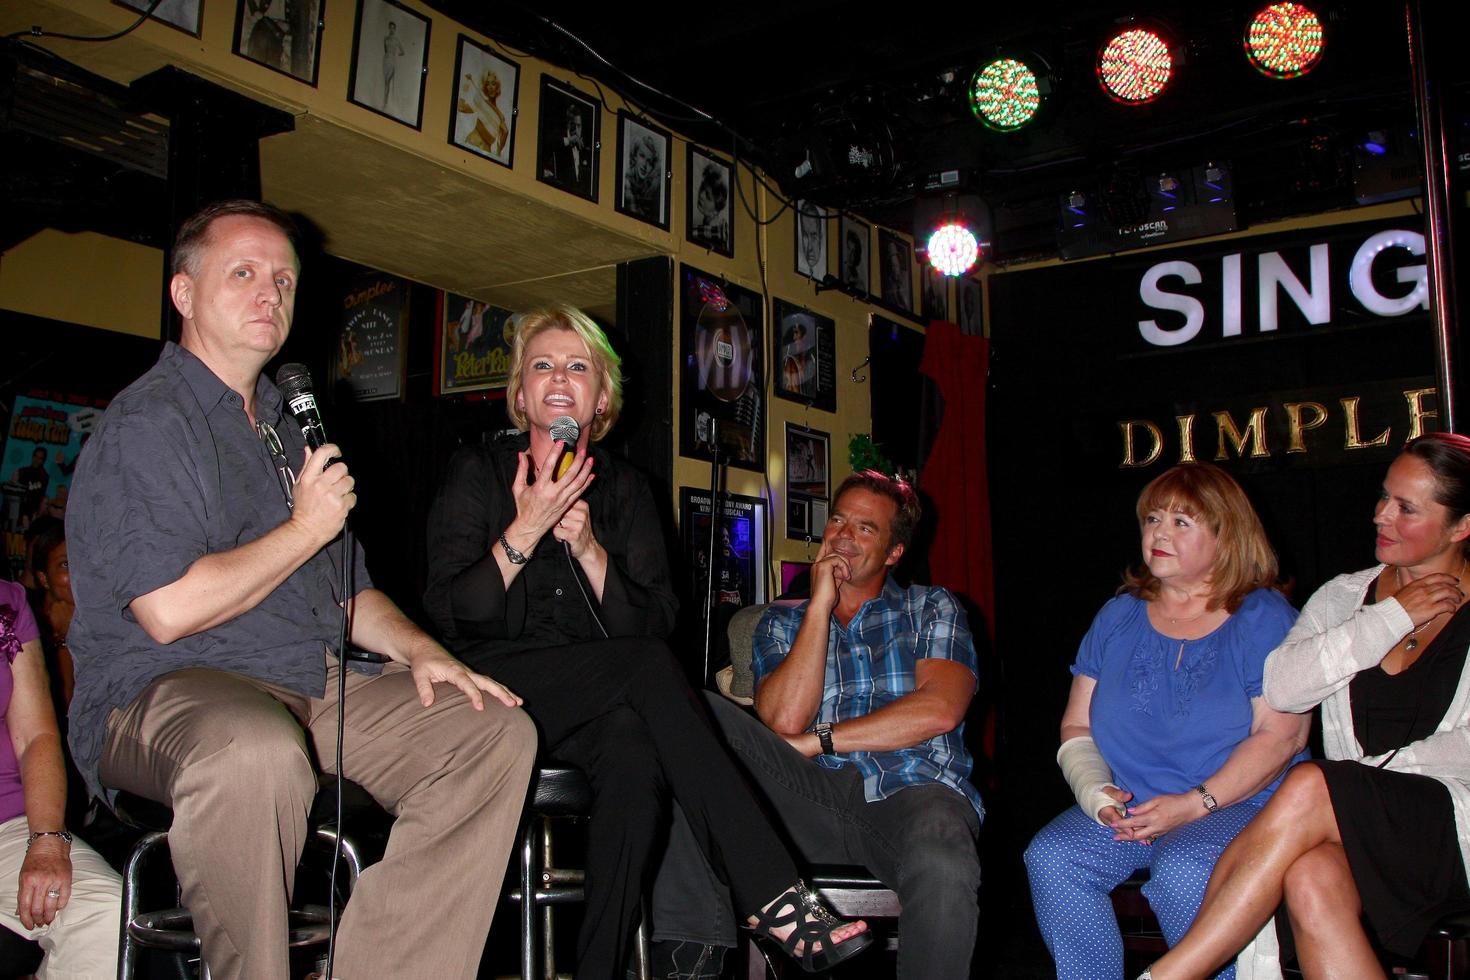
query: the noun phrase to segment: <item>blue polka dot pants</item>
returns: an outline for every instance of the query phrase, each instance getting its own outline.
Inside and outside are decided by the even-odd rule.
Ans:
[[[1212,870],[1221,852],[1261,808],[1256,802],[1241,802],[1176,829],[1152,844],[1113,841],[1112,830],[1096,823],[1075,806],[1062,813],[1037,834],[1024,854],[1038,926],[1055,962],[1059,980],[1106,980],[1123,976],[1123,943],[1108,893],[1139,869],[1150,869],[1150,880],[1142,889],[1171,947],[1184,935],[1196,915]],[[1235,980],[1233,962],[1216,976],[1225,980]]]

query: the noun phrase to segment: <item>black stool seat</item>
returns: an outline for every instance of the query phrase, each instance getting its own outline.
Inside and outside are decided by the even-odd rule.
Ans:
[[[114,813],[123,824],[145,832],[132,851],[124,868],[123,929],[118,975],[125,980],[136,976],[139,948],[154,948],[197,958],[201,946],[187,908],[169,908],[145,912],[141,908],[142,869],[152,856],[167,847],[167,835],[175,815],[168,805],[120,790],[114,798]],[[360,841],[368,841],[374,858],[381,857],[392,821],[364,789],[350,781],[323,775],[308,818],[308,841],[326,850],[329,856],[340,855],[345,871],[340,891],[349,896],[366,861]],[[297,947],[323,943],[328,939],[331,917],[327,906],[308,904],[289,910],[288,945]],[[339,832],[336,819],[336,791],[339,784],[342,791],[343,822],[351,831],[351,838]]]
[[[1470,913],[1460,913],[1447,916],[1439,920],[1430,931],[1430,936],[1443,940],[1455,941],[1470,939]]]
[[[529,794],[528,809],[537,814],[552,817],[585,816],[590,809],[592,802],[592,788],[584,772],[578,768],[551,761],[533,772],[533,784]]]

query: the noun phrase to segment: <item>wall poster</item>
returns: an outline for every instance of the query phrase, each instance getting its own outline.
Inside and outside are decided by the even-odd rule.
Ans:
[[[358,402],[400,397],[402,387],[403,367],[403,339],[407,308],[408,281],[385,273],[367,272],[354,279],[343,297],[339,323],[338,348],[333,364],[333,387],[342,389]]]
[[[514,327],[514,312],[475,299],[441,291],[438,296],[437,311],[435,394],[440,396],[504,390],[508,383],[511,340]]]
[[[763,300],[759,294],[683,264],[680,271],[679,294],[681,314],[681,455],[709,460],[718,444],[721,459],[739,467],[760,472],[765,470],[765,414],[763,364]]]

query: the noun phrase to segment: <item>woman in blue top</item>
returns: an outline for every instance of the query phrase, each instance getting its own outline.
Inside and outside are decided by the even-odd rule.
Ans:
[[[1186,932],[1197,911],[1212,869],[1225,846],[1261,808],[1290,764],[1304,756],[1309,717],[1276,712],[1261,697],[1265,656],[1284,638],[1296,613],[1274,586],[1278,568],[1263,527],[1238,484],[1226,472],[1205,463],[1174,467],[1150,483],[1138,499],[1143,565],[1127,574],[1121,592],[1101,609],[1079,648],[1069,700],[1062,721],[1058,762],[1078,802],[1037,833],[1025,854],[1037,920],[1061,980],[1123,976],[1122,942],[1108,892],[1142,868],[1151,873],[1143,890],[1171,946]],[[1233,965],[1219,975],[1233,979]]]

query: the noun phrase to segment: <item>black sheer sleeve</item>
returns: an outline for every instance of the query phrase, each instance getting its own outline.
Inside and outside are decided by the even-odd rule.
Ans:
[[[611,636],[650,636],[667,637],[673,629],[677,607],[668,566],[665,546],[660,530],[664,524],[658,517],[652,496],[641,475],[630,466],[615,464],[618,471],[615,483],[618,490],[612,511],[605,515],[593,513],[594,529],[609,556],[601,606],[604,625]]]
[[[524,617],[524,595],[518,578],[507,593],[497,561],[489,550],[515,514],[508,484],[491,450],[478,446],[461,449],[454,457],[428,517],[426,539],[428,574],[423,606],[452,650],[487,639],[501,639],[517,635]]]

